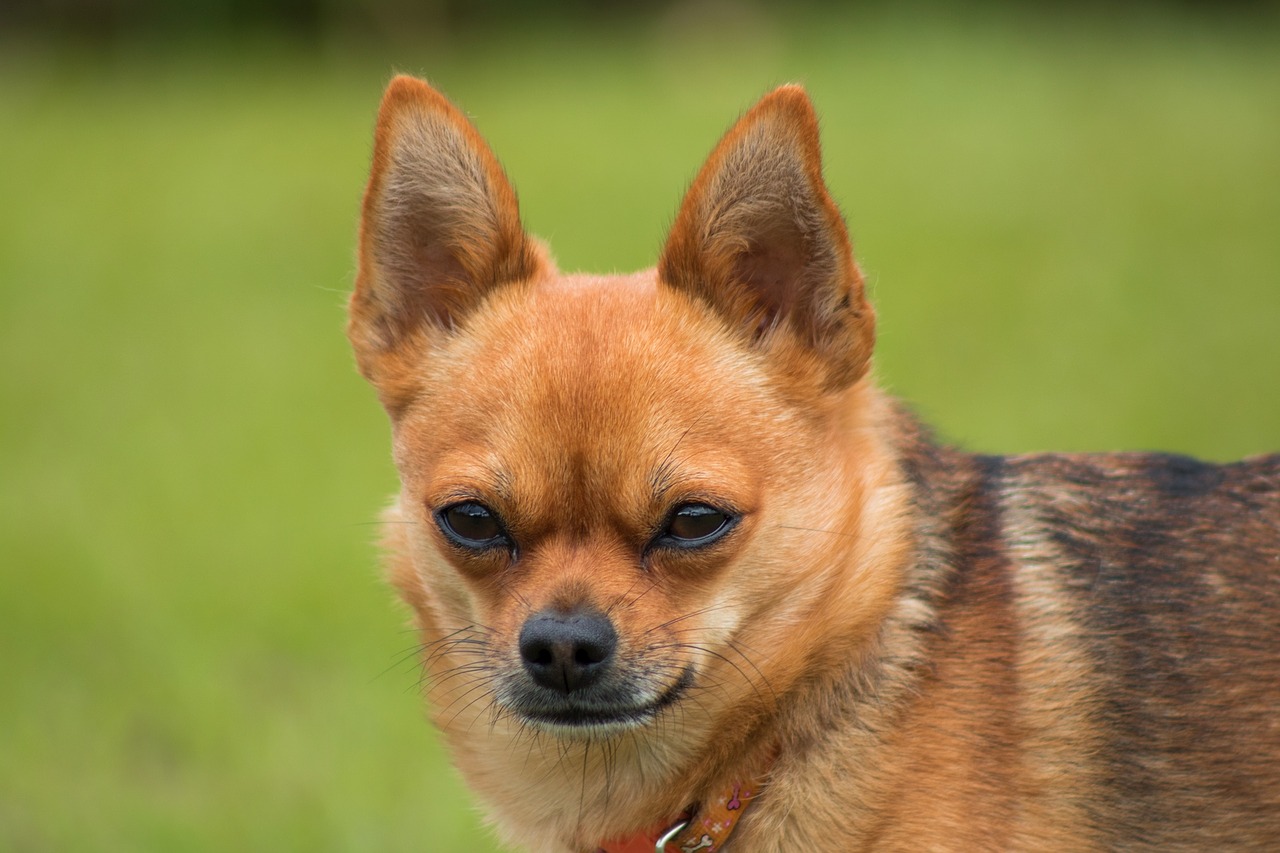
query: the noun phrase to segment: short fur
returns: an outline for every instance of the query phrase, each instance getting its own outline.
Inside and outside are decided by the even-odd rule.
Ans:
[[[875,322],[841,217],[822,181],[816,118],[805,92],[791,85],[767,95],[728,132],[690,187],[656,269],[627,276],[563,275],[520,225],[516,196],[492,153],[464,116],[424,82],[400,76],[389,85],[378,119],[348,331],[359,363],[390,415],[402,488],[386,524],[391,576],[421,631],[434,721],[502,839],[524,850],[577,852],[660,823],[767,765],[770,782],[728,841],[731,851],[1280,849],[1280,455],[1223,466],[1153,454],[984,457],[941,447],[868,377]],[[518,637],[531,614],[586,607],[607,615],[619,638],[611,673],[631,703],[675,695],[652,719],[629,727],[564,729],[530,719]],[[731,510],[741,521],[715,544],[690,551],[652,546],[671,508],[693,500]],[[434,513],[463,499],[481,502],[501,516],[513,546],[468,552],[443,536]]]

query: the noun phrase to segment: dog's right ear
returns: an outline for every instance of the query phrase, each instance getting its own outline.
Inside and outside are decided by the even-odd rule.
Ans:
[[[395,354],[413,340],[449,332],[496,287],[533,277],[545,262],[537,245],[522,229],[516,195],[494,155],[465,116],[427,83],[409,76],[396,76],[386,90],[378,113],[370,178],[363,201],[356,286],[349,303],[348,333],[362,373],[377,386],[385,405],[394,409],[402,392],[407,393]]]

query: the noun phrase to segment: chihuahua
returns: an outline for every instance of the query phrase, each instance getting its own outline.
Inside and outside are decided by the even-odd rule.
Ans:
[[[823,182],[816,115],[803,89],[785,85],[762,98],[723,137],[685,194],[655,269],[619,277],[560,273],[545,247],[523,230],[512,184],[471,122],[426,82],[397,76],[382,98],[359,234],[358,272],[347,327],[359,367],[389,415],[401,488],[385,524],[391,579],[416,619],[434,724],[502,840],[524,851],[671,851],[1280,850],[1280,455],[1220,466],[1161,454],[976,456],[940,445],[870,377],[875,320],[842,216]]]

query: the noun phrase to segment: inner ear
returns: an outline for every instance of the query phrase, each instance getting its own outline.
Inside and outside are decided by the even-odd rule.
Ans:
[[[753,338],[758,341],[787,319],[799,317],[804,308],[801,303],[806,289],[803,279],[811,264],[805,249],[806,242],[799,230],[780,220],[767,231],[751,239],[747,247],[735,256],[727,276],[739,294],[739,301],[744,304],[738,309],[753,331]]]
[[[689,189],[669,235],[658,269],[661,281],[700,299],[757,344],[784,333],[818,358],[829,386],[849,385],[865,372],[874,336],[874,322],[842,217],[823,183],[816,114],[802,89],[787,85],[760,100],[721,140]]]

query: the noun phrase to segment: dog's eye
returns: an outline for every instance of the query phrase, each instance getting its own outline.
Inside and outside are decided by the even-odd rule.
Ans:
[[[509,544],[509,538],[498,516],[486,506],[474,501],[467,501],[445,507],[436,514],[437,523],[443,533],[456,543],[466,548],[481,549],[501,544]]]
[[[709,505],[696,503],[686,503],[678,506],[669,518],[662,534],[659,539],[659,543],[681,547],[699,547],[710,544],[720,538],[730,530],[736,521],[736,517]]]

